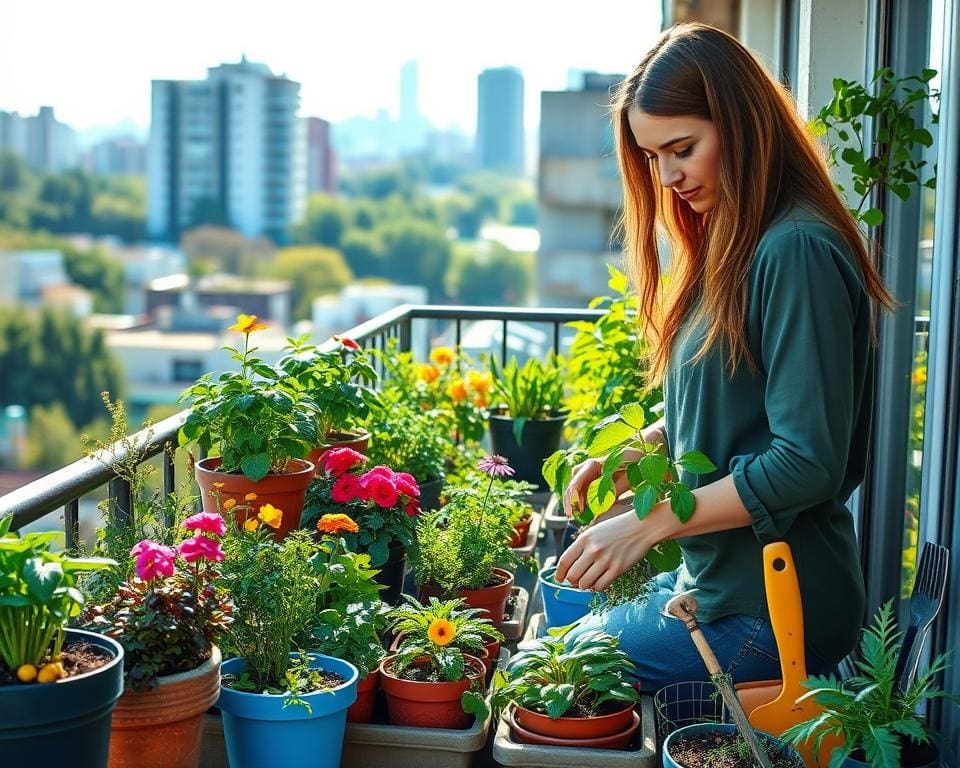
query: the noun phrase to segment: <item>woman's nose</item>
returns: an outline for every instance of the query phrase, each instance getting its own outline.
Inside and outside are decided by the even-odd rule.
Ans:
[[[661,161],[660,166],[660,172],[661,184],[666,187],[672,187],[676,185],[682,180],[683,176],[682,172],[671,163]]]

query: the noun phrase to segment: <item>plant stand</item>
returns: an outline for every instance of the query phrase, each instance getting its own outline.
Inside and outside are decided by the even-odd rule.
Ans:
[[[347,723],[340,768],[469,768],[479,763],[478,756],[487,743],[491,721],[490,716],[482,722],[476,721],[468,728],[461,730],[387,725],[384,713],[386,707],[380,706],[378,710],[380,722],[367,724]],[[509,659],[509,651],[502,649],[497,660],[497,668],[503,668]]]
[[[643,695],[639,707],[641,722],[629,750],[589,749],[519,744],[511,740],[509,727],[503,718],[499,722],[493,744],[492,756],[499,765],[523,768],[654,768],[658,765],[656,751],[656,736],[652,698]]]
[[[524,622],[529,602],[529,592],[522,587],[514,586],[508,599],[504,620],[496,626],[502,632],[506,641],[513,641],[519,639],[524,633]]]

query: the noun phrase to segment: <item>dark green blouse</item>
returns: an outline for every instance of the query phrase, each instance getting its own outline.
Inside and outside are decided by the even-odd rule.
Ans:
[[[684,473],[680,479],[694,489],[730,474],[753,522],[751,527],[679,539],[684,558],[677,589],[698,589],[698,612],[705,621],[736,613],[767,617],[761,548],[773,540],[786,540],[792,549],[802,593],[806,641],[815,654],[828,663],[838,661],[854,647],[863,620],[865,597],[852,516],[844,504],[863,477],[870,429],[873,369],[870,301],[854,258],[839,233],[797,207],[776,218],[758,245],[749,276],[747,340],[758,370],[755,374],[744,361],[731,378],[725,357],[715,348],[697,362],[690,363],[704,336],[702,321],[691,333],[690,320],[674,347],[664,387],[667,444],[672,457],[697,448],[719,467],[715,474],[696,476]]]

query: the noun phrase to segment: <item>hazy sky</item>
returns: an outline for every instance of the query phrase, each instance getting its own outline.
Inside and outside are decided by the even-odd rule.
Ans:
[[[485,67],[512,65],[521,68],[525,76],[527,128],[539,117],[539,91],[566,88],[568,69],[629,72],[658,35],[662,0],[486,0],[480,3],[457,0],[343,0],[339,2],[295,0],[201,0],[153,2],[129,0],[1,0],[0,5],[0,109],[34,115],[39,105],[52,105],[58,118],[81,130],[129,119],[144,127],[149,123],[150,79],[202,79],[208,67],[239,59],[242,53],[301,83],[301,115],[314,115],[337,121],[356,115],[373,116],[379,107],[398,112],[400,66],[409,59],[420,61],[420,111],[442,128],[454,125],[472,134],[476,127],[476,76]]]

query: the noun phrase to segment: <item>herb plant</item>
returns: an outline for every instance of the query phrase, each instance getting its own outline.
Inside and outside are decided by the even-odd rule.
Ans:
[[[519,365],[515,356],[502,367],[495,354],[489,357],[489,366],[493,383],[493,406],[504,410],[514,421],[513,433],[519,445],[526,421],[543,419],[559,415],[563,400],[564,386],[563,360],[552,352],[545,363],[531,357],[523,366]]]
[[[402,398],[394,389],[384,394],[385,408],[370,414],[364,425],[371,435],[371,443],[367,451],[369,464],[388,466],[399,472],[409,473],[420,483],[443,480],[445,472],[445,460],[450,450],[451,441],[438,426],[435,413],[415,407]]]

